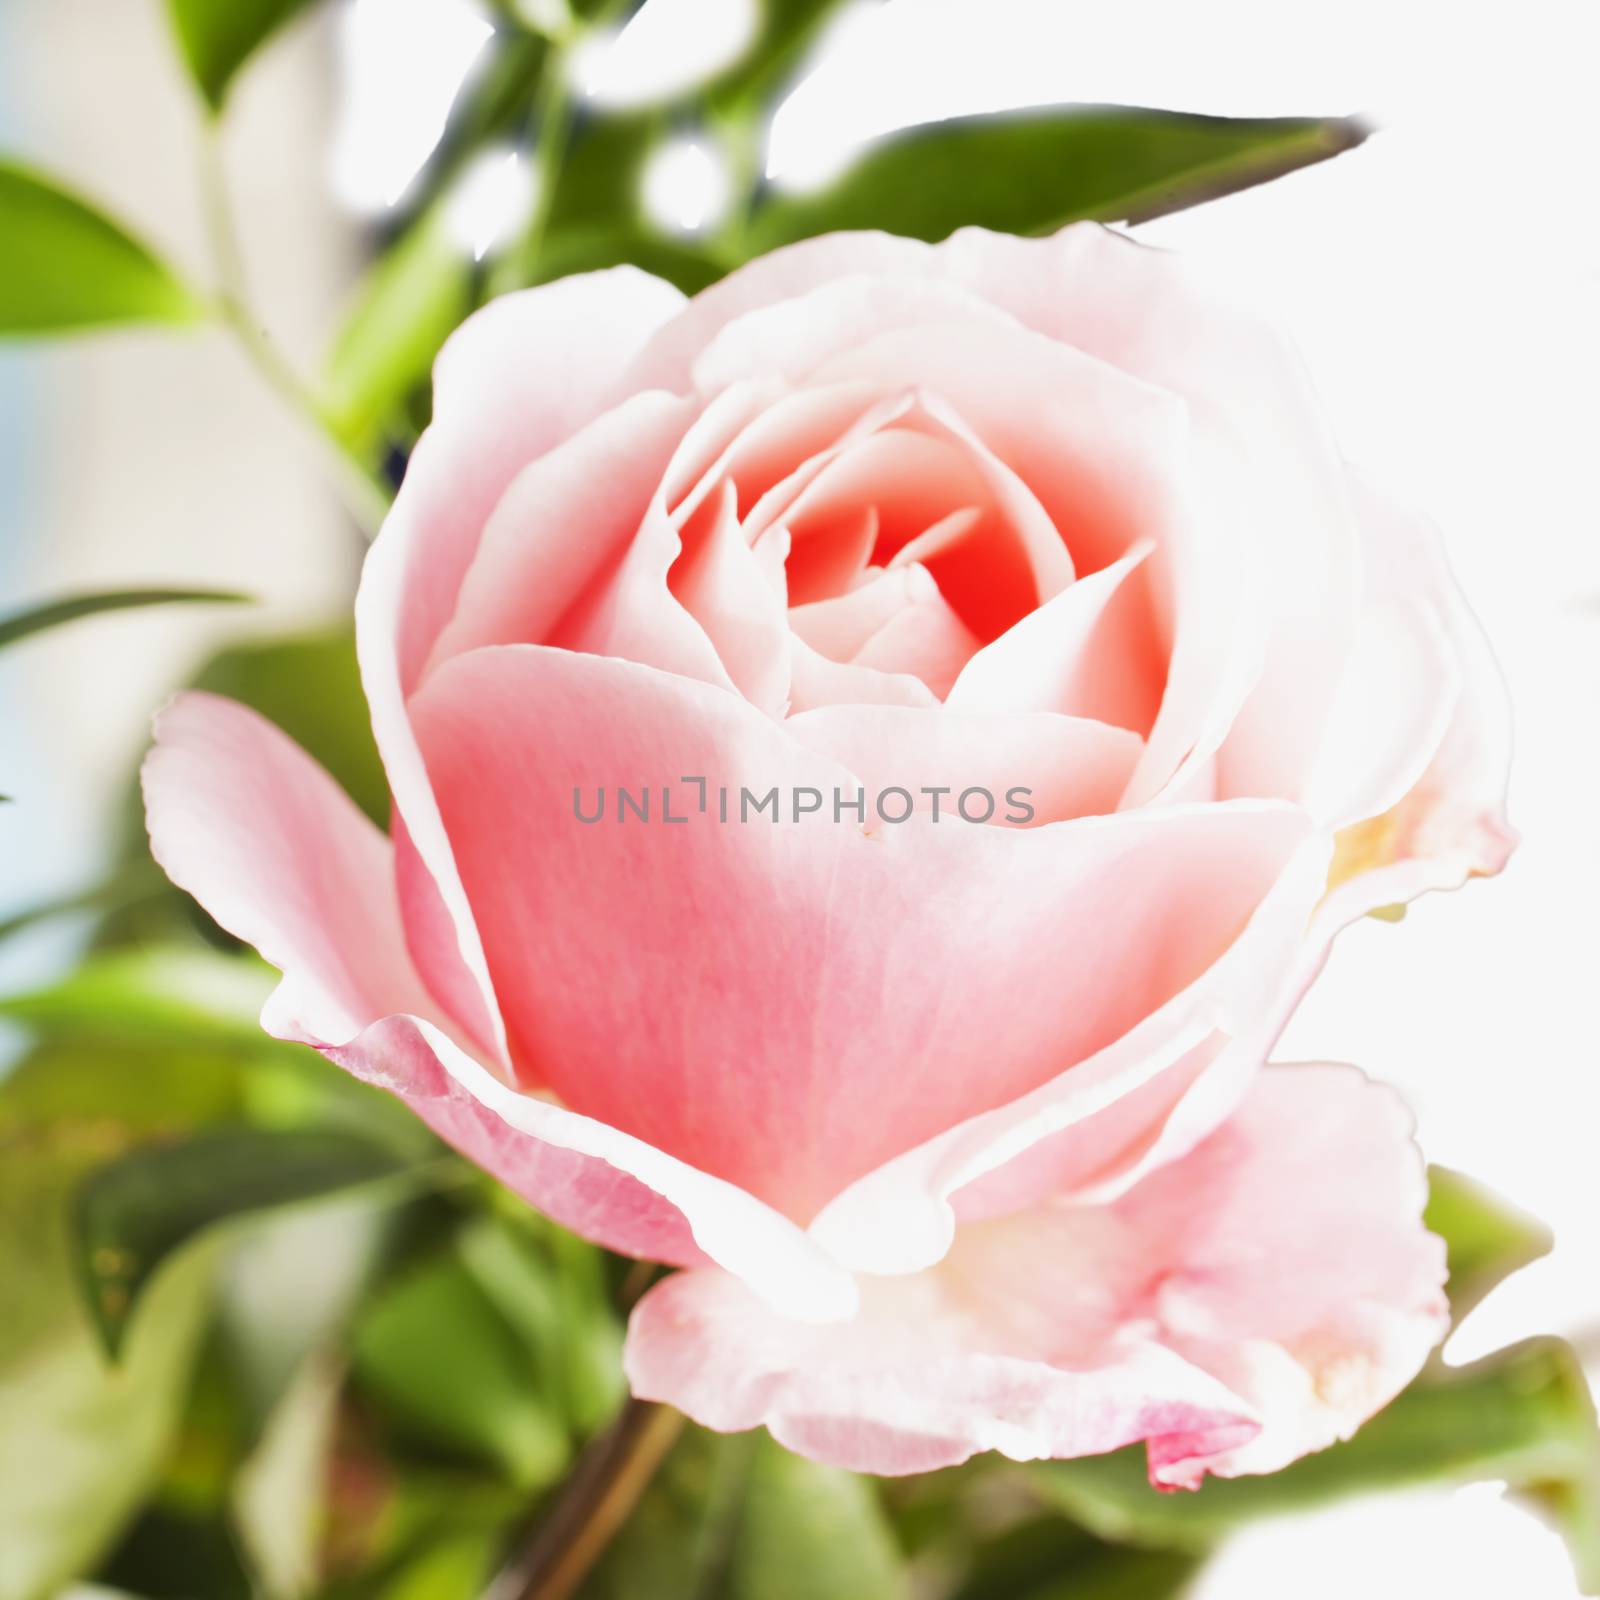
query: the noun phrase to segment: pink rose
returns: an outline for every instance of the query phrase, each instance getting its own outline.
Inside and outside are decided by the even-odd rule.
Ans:
[[[435,418],[367,566],[356,613],[362,668],[395,804],[391,843],[280,733],[235,704],[187,695],[163,716],[146,780],[153,849],[171,876],[285,973],[262,1021],[401,1096],[442,1136],[559,1221],[609,1248],[681,1267],[635,1310],[626,1359],[633,1387],[719,1429],[759,1425],[815,1458],[882,1473],[933,1468],[990,1447],[1019,1458],[1094,1453],[1144,1438],[1160,1483],[1273,1468],[1348,1431],[1405,1383],[1441,1330],[1441,1248],[1421,1227],[1422,1173],[1401,1112],[1348,1068],[1258,1069],[1339,923],[1504,862],[1505,713],[1489,656],[1428,531],[1351,478],[1282,339],[1165,255],[1085,225],[1040,242],[967,231],[936,247],[879,235],[825,237],[760,259],[694,300],[627,268],[500,299],[456,333],[437,364]]]

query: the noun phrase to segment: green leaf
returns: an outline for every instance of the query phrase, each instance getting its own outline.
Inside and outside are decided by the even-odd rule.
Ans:
[[[580,1592],[582,1600],[631,1600],[645,1594],[695,1600],[897,1600],[908,1592],[904,1563],[870,1479],[818,1465],[781,1448],[765,1432],[726,1436],[689,1426]]]
[[[174,603],[250,604],[250,596],[227,591],[171,589],[141,589],[80,594],[40,603],[0,617],[0,648],[34,634],[99,613]]]
[[[1185,1551],[1112,1545],[1095,1539],[1060,1517],[1040,1517],[1013,1526],[996,1536],[985,1537],[970,1518],[961,1520],[955,1534],[967,1563],[966,1575],[950,1600],[1168,1600],[1184,1591],[1202,1564],[1202,1558]]]
[[[1425,1216],[1426,1227],[1446,1240],[1448,1259],[1448,1292],[1453,1322],[1459,1323],[1490,1291],[1513,1272],[1548,1253],[1554,1240],[1544,1225],[1469,1178],[1447,1168],[1432,1166],[1429,1170],[1429,1198]]]
[[[870,228],[936,241],[964,224],[1021,234],[1045,234],[1079,218],[1136,223],[1258,184],[1351,149],[1366,136],[1360,123],[1342,119],[1229,119],[1123,107],[1070,106],[1043,110],[964,117],[920,126],[873,141],[841,176],[819,192],[786,196],[769,189],[760,201],[745,241],[750,256],[798,239],[836,230]]]
[[[540,251],[532,281],[541,283],[579,272],[586,272],[629,263],[670,282],[691,296],[723,277],[729,264],[706,249],[688,241],[668,238],[639,228],[613,227],[575,228],[547,239]]]
[[[238,1127],[203,1131],[186,1140],[142,1146],[90,1174],[75,1198],[75,1243],[89,1303],[109,1353],[116,1357],[137,1301],[165,1261],[208,1228],[252,1213],[326,1197],[383,1180],[414,1178],[419,1170],[377,1142],[337,1130],[274,1130]]]
[[[327,356],[321,404],[339,434],[357,448],[370,449],[381,440],[389,418],[416,386],[426,381],[440,346],[472,307],[473,262],[449,225],[447,201],[440,201],[415,221],[370,271]]]
[[[259,46],[303,9],[309,0],[168,0],[169,16],[188,70],[212,112],[220,111],[234,77]]]
[[[88,1572],[157,1480],[178,1420],[208,1306],[211,1265],[204,1251],[193,1253],[153,1288],[118,1369],[108,1369],[77,1289],[67,1222],[68,1199],[81,1174],[119,1149],[125,1135],[105,1120],[10,1138],[0,1153],[0,1430],[0,1595],[7,1600],[35,1600]]]
[[[1299,1511],[1339,1497],[1409,1486],[1500,1479],[1539,1498],[1556,1517],[1586,1589],[1600,1583],[1600,1433],[1582,1367],[1568,1345],[1557,1339],[1530,1340],[1464,1368],[1436,1370],[1422,1377],[1348,1440],[1266,1476],[1210,1481],[1193,1493],[1164,1494],[1149,1488],[1142,1449],[1078,1461],[1043,1464],[1026,1469],[1041,1496],[1102,1538],[1203,1552],[1242,1524],[1263,1516]]]
[[[232,1496],[239,1537],[266,1594],[274,1600],[297,1600],[314,1592],[320,1573],[320,1538],[324,1499],[323,1488],[329,1465],[342,1374],[336,1361],[319,1353],[304,1361],[269,1419],[261,1441],[236,1476]]]
[[[492,1215],[478,1218],[463,1229],[458,1242],[460,1259],[476,1283],[523,1342],[540,1395],[563,1417],[575,1442],[593,1433],[613,1414],[622,1397],[622,1332],[608,1293],[604,1260],[600,1250],[529,1211],[521,1228]]]
[[[277,974],[253,956],[231,956],[187,946],[157,946],[93,956],[65,976],[41,988],[0,997],[0,1018],[26,1028],[37,1038],[70,1036],[81,1043],[89,1040],[172,1048],[209,1047],[236,1053],[241,1047],[255,1054],[272,1045],[258,1023],[262,1005],[277,981]]]
[[[741,56],[720,71],[699,96],[713,111],[757,120],[762,111],[798,74],[828,23],[843,9],[842,0],[760,0],[758,24]]]
[[[0,265],[0,336],[48,335],[120,323],[155,322],[181,325],[202,316],[201,303],[157,256],[93,206],[31,169],[0,159],[0,238],[6,242]]]
[[[363,1312],[355,1331],[353,1373],[362,1390],[391,1413],[407,1433],[497,1467],[512,1482],[526,1490],[554,1483],[569,1461],[567,1431],[535,1381],[535,1373],[518,1338],[474,1278],[452,1254],[434,1258],[393,1284]]]

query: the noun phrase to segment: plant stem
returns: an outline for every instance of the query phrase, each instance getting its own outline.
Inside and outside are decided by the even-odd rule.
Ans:
[[[229,331],[261,377],[309,431],[335,468],[335,479],[344,505],[369,538],[375,535],[392,501],[389,493],[364,460],[336,433],[312,391],[283,357],[250,308],[241,251],[229,201],[218,129],[208,124],[203,133],[201,173],[202,198],[218,288],[211,301],[216,317]]]
[[[549,1512],[523,1537],[484,1594],[483,1600],[568,1600],[630,1514],[682,1428],[683,1418],[675,1409],[631,1398],[613,1424],[588,1445]]]

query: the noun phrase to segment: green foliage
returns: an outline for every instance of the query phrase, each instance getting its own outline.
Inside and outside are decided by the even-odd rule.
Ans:
[[[195,321],[203,312],[199,302],[166,265],[124,229],[88,203],[41,174],[13,161],[0,160],[0,235],[6,245],[0,265],[0,337],[56,334],[122,323],[154,322],[179,325]]]
[[[220,112],[234,78],[258,47],[307,5],[308,0],[167,0],[169,17],[190,74],[210,110]]]
[[[380,1144],[337,1129],[275,1130],[235,1127],[210,1130],[181,1141],[144,1146],[94,1171],[79,1189],[75,1211],[75,1233],[90,1306],[110,1354],[115,1356],[141,1295],[169,1257],[212,1226],[252,1213],[325,1197],[360,1186],[417,1175],[412,1165]]]
[[[632,1600],[647,1593],[655,1600],[890,1600],[907,1594],[902,1556],[869,1479],[817,1465],[782,1449],[763,1432],[725,1437],[688,1425],[626,1524],[579,1593],[586,1600]]]
[[[108,1370],[78,1292],[66,1216],[72,1190],[82,1174],[117,1150],[127,1135],[105,1120],[67,1123],[5,1137],[0,1155],[0,1443],[0,1600],[40,1600],[91,1565],[154,1485],[181,1411],[186,1382],[208,1304],[211,1263],[202,1252],[192,1255],[154,1288],[118,1371]]]
[[[387,421],[417,385],[426,380],[439,347],[472,307],[473,263],[451,231],[443,201],[420,218],[375,266],[362,286],[327,358],[322,403],[332,426],[355,446],[370,450],[380,442]]]
[[[1426,1375],[1350,1439],[1267,1476],[1209,1481],[1194,1493],[1162,1494],[1148,1487],[1142,1449],[1081,1461],[1043,1464],[1029,1469],[1040,1495],[1104,1538],[1204,1552],[1229,1533],[1262,1516],[1303,1510],[1351,1494],[1428,1484],[1503,1479],[1514,1488],[1536,1491],[1556,1512],[1582,1577],[1592,1585],[1600,1576],[1600,1437],[1582,1368],[1563,1341],[1545,1338],[1526,1342],[1470,1366]]]
[[[760,201],[744,243],[750,255],[827,231],[871,228],[936,241],[965,224],[1021,234],[1046,234],[1074,220],[1141,221],[1243,189],[1349,150],[1366,136],[1361,125],[1347,120],[1229,119],[1123,107],[1070,106],[958,118],[915,127],[872,142],[836,180],[816,193],[783,196],[769,190]]]
[[[99,592],[66,597],[43,603],[0,617],[0,648],[32,635],[89,616],[105,612],[140,608],[171,603],[214,603],[229,604],[248,603],[250,597],[236,593],[210,590],[145,589]]]
[[[409,1435],[495,1467],[511,1482],[526,1490],[554,1483],[569,1460],[568,1436],[561,1420],[534,1379],[537,1373],[516,1333],[455,1253],[447,1251],[400,1276],[365,1312],[354,1331],[353,1372],[360,1389],[377,1399]]]
[[[1491,1290],[1512,1273],[1549,1252],[1553,1241],[1548,1228],[1483,1186],[1452,1170],[1436,1166],[1429,1171],[1429,1199],[1425,1219],[1428,1228],[1446,1240],[1448,1260],[1448,1291],[1453,1322],[1459,1323]]]

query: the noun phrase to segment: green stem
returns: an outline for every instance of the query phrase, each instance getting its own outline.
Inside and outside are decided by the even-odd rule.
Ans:
[[[250,307],[242,256],[228,194],[217,127],[208,124],[203,135],[201,175],[202,198],[218,288],[212,299],[213,311],[261,377],[307,429],[334,467],[336,483],[348,511],[370,539],[377,532],[391,504],[390,493],[368,464],[335,430],[311,389],[288,364]]]

